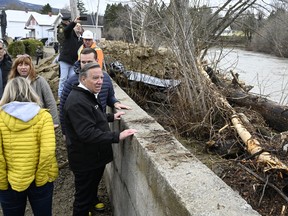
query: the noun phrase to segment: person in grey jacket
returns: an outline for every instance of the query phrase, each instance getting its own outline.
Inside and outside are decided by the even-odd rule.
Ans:
[[[20,76],[26,78],[29,82],[40,98],[43,105],[43,108],[47,108],[50,112],[53,118],[54,126],[57,127],[59,126],[59,120],[56,102],[51,89],[47,81],[42,77],[38,75],[37,75],[30,56],[26,54],[22,55],[18,55],[15,61],[14,61],[8,78],[9,80],[18,76]]]

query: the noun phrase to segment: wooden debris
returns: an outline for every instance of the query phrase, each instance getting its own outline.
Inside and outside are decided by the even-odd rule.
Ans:
[[[218,99],[220,103],[226,109],[227,113],[231,113],[231,121],[238,134],[246,146],[246,151],[251,155],[255,156],[256,162],[261,163],[265,166],[264,171],[266,171],[274,169],[280,170],[285,172],[288,173],[288,167],[276,157],[272,155],[263,148],[262,148],[260,143],[255,136],[255,138],[254,138],[244,125],[240,117],[239,118],[240,114],[236,112],[223,95],[216,91],[214,93],[214,97]],[[204,69],[201,66],[200,70],[206,78],[208,77]],[[248,120],[245,116],[245,122],[247,123]],[[211,80],[209,79],[210,84],[213,84]],[[242,116],[245,114],[241,114]]]

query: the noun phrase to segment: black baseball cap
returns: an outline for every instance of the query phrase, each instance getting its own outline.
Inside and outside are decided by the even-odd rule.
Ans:
[[[71,17],[67,16],[63,16],[62,19],[64,21],[70,21],[71,19]]]

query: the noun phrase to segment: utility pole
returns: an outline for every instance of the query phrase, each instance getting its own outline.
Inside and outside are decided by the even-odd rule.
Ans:
[[[78,9],[77,8],[77,0],[70,0],[71,17],[72,21],[73,20],[80,15],[80,13]]]
[[[96,15],[95,26],[96,30],[95,37],[96,39],[101,39],[99,38],[98,37],[97,33],[98,31],[98,22],[99,12],[99,8],[100,0],[98,0],[97,9]]]

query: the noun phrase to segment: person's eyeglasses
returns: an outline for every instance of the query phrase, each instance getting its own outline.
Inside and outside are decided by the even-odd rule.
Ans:
[[[86,64],[91,63],[94,61],[81,61],[82,64]]]
[[[15,57],[17,58],[23,57],[26,58],[30,58],[31,59],[30,55],[26,54],[20,54]]]

